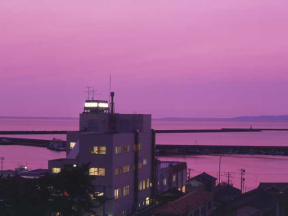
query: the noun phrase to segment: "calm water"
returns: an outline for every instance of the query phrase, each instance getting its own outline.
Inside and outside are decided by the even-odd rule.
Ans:
[[[288,157],[278,156],[248,156],[230,155],[222,157],[221,176],[221,181],[226,181],[228,171],[232,176],[232,181],[236,187],[240,187],[240,173],[239,169],[243,168],[246,169],[246,191],[250,190],[258,186],[259,182],[288,182]],[[188,144],[211,145],[277,145],[288,146],[288,132],[263,132],[259,133],[218,133],[196,134],[158,134],[156,138],[156,143],[161,144]],[[47,168],[48,160],[65,157],[65,153],[52,151],[42,148],[34,147],[12,146],[0,146],[0,157],[5,156],[4,169],[13,169],[19,164],[27,164],[29,168],[33,169],[38,168]],[[237,122],[225,121],[221,122],[217,121],[164,121],[156,120],[152,122],[153,129],[208,129],[233,128],[249,128],[252,124],[254,128],[288,128],[288,122]],[[0,118],[0,130],[78,130],[78,119],[6,119]],[[214,156],[165,157],[158,158],[161,160],[171,160],[186,161],[189,168],[193,169],[191,176],[198,174],[204,171],[216,177],[219,169],[219,155],[212,155]],[[24,137],[46,139],[58,138],[65,139],[65,135],[51,135],[23,136],[13,136],[16,137]]]

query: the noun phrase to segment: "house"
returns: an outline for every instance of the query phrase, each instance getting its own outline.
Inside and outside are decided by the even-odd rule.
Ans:
[[[239,216],[243,215],[248,216],[273,216],[277,215],[281,216],[286,215],[288,203],[287,194],[285,194],[288,189],[288,183],[260,183],[258,188],[243,194],[235,199],[231,200],[227,203],[227,210],[223,216]]]
[[[184,193],[185,191],[185,186],[187,178],[187,164],[186,162],[166,161],[161,161],[157,160],[156,171],[157,181],[156,194],[162,193],[172,188],[175,188]]]
[[[193,216],[211,216],[213,213],[213,194],[205,191],[195,191],[185,195],[174,201],[167,203],[167,204],[156,209],[151,212],[153,216],[182,216],[186,215]]]
[[[216,180],[218,179],[210,175],[205,172],[202,173],[187,180],[186,184],[187,192],[195,191],[200,190],[208,191],[209,192],[213,191],[216,185]]]

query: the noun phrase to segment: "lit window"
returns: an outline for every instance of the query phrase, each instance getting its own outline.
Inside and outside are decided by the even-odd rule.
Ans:
[[[52,173],[60,173],[61,172],[61,168],[52,168]]]
[[[130,150],[130,145],[124,145],[124,152],[129,152]]]
[[[146,182],[147,184],[147,188],[149,188],[149,177]]]
[[[176,180],[176,175],[174,173],[173,178],[173,182],[177,181]]]
[[[94,146],[89,148],[89,152],[92,154],[106,154],[106,147],[104,146]]]
[[[143,180],[143,187],[142,185],[143,189],[144,191],[146,187],[145,180]]]
[[[163,179],[163,185],[165,186],[167,183],[167,179],[165,179],[167,178]]]
[[[186,190],[184,189],[186,189],[184,185],[182,188],[182,192],[185,193]]]
[[[89,171],[89,175],[98,176],[105,176],[105,168],[90,168]]]
[[[115,169],[115,175],[117,175],[121,174],[121,167],[119,167]]]
[[[143,190],[142,189],[142,181],[140,181],[139,184],[139,191]]]
[[[147,165],[147,159],[144,159],[143,161],[143,165]]]
[[[121,146],[116,146],[115,149],[115,154],[120,154],[122,149],[121,150]]]
[[[122,212],[123,216],[126,216],[127,215],[127,211],[125,210]]]
[[[139,162],[138,165],[138,169],[141,169],[142,167],[142,162]]]
[[[146,197],[146,205],[149,205],[150,201],[149,197]]]
[[[130,167],[131,166],[127,165],[123,167],[123,173],[125,173],[129,172],[130,168]]]
[[[96,197],[103,197],[104,196],[104,192],[95,192],[91,194],[90,195],[91,199],[94,200],[98,198]]]
[[[70,149],[73,149],[75,147],[76,143],[77,142],[70,142]]]
[[[181,188],[178,188],[178,191],[181,191]]]
[[[123,196],[125,196],[129,195],[129,184],[127,187],[126,185],[123,189]]]
[[[119,199],[121,196],[121,188],[117,188],[119,189],[115,189],[114,192],[114,197],[115,199]]]
[[[138,150],[141,150],[142,148],[142,144],[140,142],[138,145]]]
[[[150,183],[150,187],[152,187],[152,183]]]

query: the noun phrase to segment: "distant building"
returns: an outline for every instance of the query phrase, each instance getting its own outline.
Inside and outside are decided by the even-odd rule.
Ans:
[[[187,163],[185,162],[165,161],[157,161],[157,167],[156,171],[157,179],[157,190],[156,194],[162,193],[168,190],[168,189],[175,188],[184,193],[185,193],[185,188],[187,177]]]
[[[58,173],[66,166],[80,166],[84,164],[90,163],[90,167],[89,174],[98,177],[94,182],[100,195],[105,197],[105,207],[97,209],[97,215],[127,215],[137,211],[145,207],[150,204],[153,191],[154,168],[153,153],[154,149],[153,134],[151,130],[151,115],[137,114],[118,114],[114,113],[114,104],[113,99],[114,93],[112,93],[111,109],[108,109],[108,101],[91,100],[87,100],[84,107],[84,112],[80,114],[79,131],[67,133],[67,157],[63,159],[49,160],[49,171],[52,173]]]
[[[204,172],[187,180],[186,189],[187,187],[187,192],[197,191],[198,190],[202,190],[210,192],[213,191],[216,186],[216,180],[218,179],[210,175],[205,172]]]
[[[174,201],[168,203],[168,204],[161,206],[158,208],[153,210],[151,213],[152,216],[182,216],[186,215],[191,216],[189,215],[198,216],[212,216],[213,214],[213,194],[205,191],[194,191]]]
[[[19,176],[21,176],[23,178],[29,178],[31,179],[38,178],[45,175],[48,171],[47,169],[34,169],[36,170],[32,170],[25,172],[20,173]]]

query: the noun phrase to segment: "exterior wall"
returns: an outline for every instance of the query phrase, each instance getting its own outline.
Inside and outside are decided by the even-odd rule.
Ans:
[[[131,213],[134,199],[134,188],[138,191],[138,199],[137,208],[140,209],[146,206],[146,197],[151,198],[151,190],[150,183],[152,182],[151,175],[151,164],[152,156],[151,152],[152,148],[151,141],[151,115],[129,114],[114,114],[116,133],[109,133],[109,114],[105,113],[98,114],[96,113],[84,113],[80,115],[80,124],[79,122],[80,131],[76,132],[69,132],[67,135],[67,156],[70,151],[70,142],[75,142],[79,141],[79,152],[75,160],[69,159],[53,160],[49,161],[49,170],[52,171],[52,167],[56,167],[63,168],[66,163],[72,164],[77,163],[79,166],[90,163],[90,167],[101,168],[105,168],[105,176],[99,176],[94,180],[93,184],[102,191],[105,187],[105,198],[108,199],[105,203],[105,212],[109,215],[122,215],[125,210],[127,214]],[[135,131],[139,130],[139,143],[142,149],[138,151],[139,159],[143,166],[139,171],[137,183],[134,187],[134,172],[132,169],[134,162],[134,157]],[[89,148],[94,146],[106,146],[106,154],[94,154],[90,153]],[[114,190],[121,187],[121,197],[117,199],[114,198]],[[129,184],[129,195],[123,197],[123,188]],[[115,155],[115,150],[116,146],[121,146],[122,153]],[[139,181],[143,182],[145,179],[145,189],[139,190]],[[123,173],[123,166],[129,165],[130,169],[128,173]],[[115,169],[121,166],[121,174],[115,176]],[[130,145],[130,152],[124,152],[124,145]],[[99,208],[96,210],[97,214],[102,215],[103,209]],[[148,163],[143,165],[144,158]],[[149,179],[149,187],[147,187],[147,179]]]

